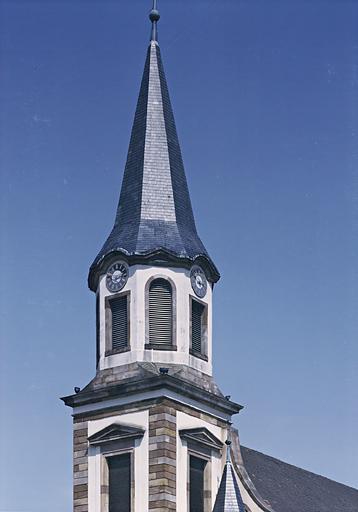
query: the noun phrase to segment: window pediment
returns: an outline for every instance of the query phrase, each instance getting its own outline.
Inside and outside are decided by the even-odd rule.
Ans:
[[[97,445],[110,442],[122,440],[133,439],[139,438],[143,436],[145,431],[142,429],[136,427],[132,427],[118,424],[113,424],[108,426],[100,431],[92,435],[88,438],[89,443],[93,445]]]
[[[220,451],[223,447],[223,443],[206,428],[202,427],[203,428],[184,429],[180,430],[179,433],[180,437],[188,442],[197,444],[202,446],[208,448]]]

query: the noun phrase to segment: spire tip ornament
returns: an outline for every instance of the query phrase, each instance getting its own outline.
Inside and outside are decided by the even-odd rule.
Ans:
[[[149,14],[149,18],[152,23],[151,37],[151,41],[153,41],[157,42],[158,38],[157,37],[157,22],[158,22],[160,18],[160,14],[157,8],[157,1],[153,0],[153,5],[152,9]]]
[[[226,463],[232,464],[231,463],[231,445],[232,443],[230,439],[228,439],[225,441],[226,447]]]
[[[213,512],[245,512],[245,507],[243,503],[237,480],[237,476],[231,460],[231,449],[232,441],[231,422],[229,422],[228,427],[227,438],[225,442],[226,448],[226,461],[217,495],[215,501]]]
[[[231,437],[231,430],[232,422],[228,422],[228,425],[227,438],[225,442],[226,446],[226,463],[231,463],[231,446],[232,442]]]

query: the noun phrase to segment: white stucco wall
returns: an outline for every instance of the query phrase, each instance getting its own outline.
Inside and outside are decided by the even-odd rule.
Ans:
[[[143,438],[136,441],[134,452],[134,477],[135,487],[134,510],[143,512],[148,510],[149,468],[149,444],[148,440],[149,418],[148,410],[113,416],[88,422],[88,435],[90,436],[114,423],[136,427],[146,430]],[[188,512],[187,482],[188,478],[188,450],[186,442],[180,438],[179,431],[183,429],[206,427],[210,432],[224,443],[227,435],[227,429],[216,426],[199,418],[177,411],[177,480],[176,484],[177,502],[177,510],[181,512]],[[101,455],[99,447],[90,447],[88,461],[89,505],[88,512],[101,512]],[[226,450],[223,446],[222,455],[214,454],[211,459],[211,473],[212,507],[214,506],[216,496],[220,483],[226,459]],[[243,501],[249,508],[251,512],[263,512],[261,508],[253,501],[237,476],[238,483]]]
[[[201,299],[208,307],[207,346],[208,363],[189,354],[190,340],[190,297],[195,297],[190,280],[190,270],[184,269],[136,265],[129,268],[129,279],[121,292],[130,292],[130,339],[131,351],[105,357],[106,344],[105,321],[105,299],[113,294],[107,290],[105,274],[101,276],[98,287],[100,320],[99,326],[100,338],[100,355],[99,368],[104,369],[139,361],[143,362],[148,361],[161,364],[171,363],[186,364],[207,374],[212,375],[212,290],[209,284],[205,298]],[[146,284],[152,277],[168,277],[175,284],[176,306],[176,351],[145,350],[146,334]],[[144,437],[136,442],[134,461],[135,497],[135,511],[148,511],[148,481],[149,477],[148,410],[134,413],[120,415],[89,422],[88,432],[90,436],[113,423],[136,426],[145,430]],[[179,431],[183,429],[206,427],[210,432],[224,443],[227,435],[227,430],[179,411],[177,411],[177,511],[188,512],[187,482],[188,478],[188,451],[186,443],[179,437]],[[89,481],[89,512],[101,512],[101,457],[99,448],[91,447],[89,453],[88,477]],[[213,455],[211,461],[212,508],[219,487],[226,459],[225,446],[222,455]],[[261,508],[255,503],[237,477],[238,483],[244,503],[248,506],[251,512],[262,512]],[[107,406],[121,405],[131,402],[132,396],[108,401]],[[183,398],[168,390],[161,390],[160,394],[179,401]],[[187,405],[216,414],[206,407],[188,400]],[[78,413],[97,409],[94,404],[79,407]],[[140,394],[140,399],[153,398],[153,392]],[[222,415],[224,420],[230,419],[227,415]],[[104,403],[99,403],[98,408],[102,408]]]
[[[177,412],[177,505],[177,510],[181,512],[188,512],[188,506],[187,485],[188,477],[188,451],[186,442],[181,439],[178,432],[182,429],[205,427],[214,435],[224,443],[227,438],[227,429],[216,426],[200,419],[181,412]],[[212,500],[212,509],[214,506],[216,497],[220,484],[226,460],[226,447],[224,446],[222,451],[222,455],[213,456],[211,460],[211,478]],[[250,496],[241,482],[238,476],[236,477],[244,504],[248,506],[251,512],[263,512],[263,509],[256,504]]]
[[[88,435],[90,436],[114,423],[137,427],[145,430],[144,437],[135,441],[134,458],[134,473],[135,491],[134,510],[139,511],[144,511],[148,510],[148,498],[149,464],[148,460],[149,448],[148,439],[149,417],[148,411],[142,411],[140,412],[130,413],[88,422]],[[89,503],[88,512],[101,512],[101,458],[100,447],[89,447],[88,465]]]
[[[206,295],[202,300],[208,307],[207,344],[208,362],[189,354],[190,340],[190,296],[195,296],[191,286],[189,270],[163,267],[152,267],[140,265],[134,265],[129,268],[129,278],[121,292],[130,291],[130,340],[131,350],[123,353],[105,356],[105,299],[113,294],[106,289],[106,274],[102,275],[99,282],[100,340],[100,355],[99,368],[103,369],[139,361],[148,361],[162,364],[171,363],[186,364],[207,374],[212,375],[212,289],[208,283]],[[175,284],[176,306],[176,351],[154,350],[145,350],[146,317],[145,312],[146,305],[145,288],[149,279],[163,276],[168,278]]]

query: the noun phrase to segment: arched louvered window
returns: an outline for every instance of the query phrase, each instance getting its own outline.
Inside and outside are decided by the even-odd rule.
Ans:
[[[173,341],[173,292],[171,284],[168,280],[161,278],[157,278],[150,283],[149,290],[148,318],[149,326],[149,345],[158,345],[161,347],[172,345]]]

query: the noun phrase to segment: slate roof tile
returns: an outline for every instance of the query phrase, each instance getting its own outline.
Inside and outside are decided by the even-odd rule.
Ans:
[[[241,452],[245,468],[258,492],[264,500],[268,501],[275,512],[358,512],[358,490],[292,465],[251,449],[241,446]]]

